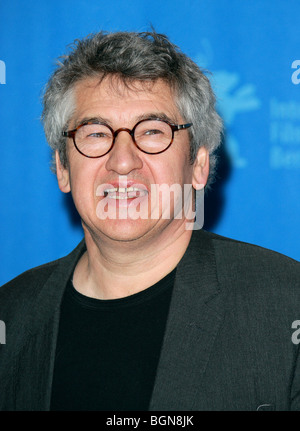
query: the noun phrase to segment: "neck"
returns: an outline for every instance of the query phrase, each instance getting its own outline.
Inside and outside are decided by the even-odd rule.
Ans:
[[[74,286],[79,292],[87,296],[102,299],[112,299],[125,297],[146,289],[160,280],[174,269],[184,254],[191,238],[192,231],[181,227],[171,236],[167,229],[156,241],[140,239],[129,241],[117,241],[102,237],[96,237],[84,228],[87,251],[81,258],[76,267],[73,280]]]

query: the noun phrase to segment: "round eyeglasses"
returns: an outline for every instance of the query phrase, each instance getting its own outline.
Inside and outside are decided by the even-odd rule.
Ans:
[[[84,156],[91,158],[98,158],[107,154],[113,147],[116,137],[120,131],[124,131],[128,132],[137,148],[143,152],[149,154],[158,154],[167,150],[172,144],[174,137],[174,132],[191,127],[192,123],[177,125],[168,122],[168,121],[157,118],[158,119],[145,119],[138,122],[131,130],[127,128],[120,128],[114,131],[109,125],[93,121],[88,121],[81,124],[74,130],[66,131],[62,133],[64,137],[72,138],[76,149]]]

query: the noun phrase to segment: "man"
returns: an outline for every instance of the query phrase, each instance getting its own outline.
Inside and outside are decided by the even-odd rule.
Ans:
[[[196,211],[199,215],[199,203],[195,197],[213,177],[215,162],[214,153],[220,142],[221,122],[214,108],[215,100],[208,80],[198,67],[163,35],[152,33],[100,33],[77,42],[72,52],[61,60],[45,91],[43,118],[46,136],[53,150],[58,183],[62,193],[70,192],[82,221],[84,240],[69,256],[26,272],[0,289],[0,318],[6,325],[6,344],[1,346],[0,367],[0,405],[2,410],[272,410],[300,410],[300,379],[298,347],[292,340],[292,325],[300,316],[299,264],[292,259],[264,249],[225,238],[200,230],[193,224]]]

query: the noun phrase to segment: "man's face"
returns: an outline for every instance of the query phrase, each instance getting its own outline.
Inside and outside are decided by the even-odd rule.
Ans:
[[[71,191],[75,205],[81,217],[84,229],[95,238],[104,238],[117,241],[150,240],[159,237],[176,235],[185,229],[185,215],[183,209],[185,199],[184,192],[184,184],[193,184],[194,167],[190,162],[189,139],[188,130],[175,131],[173,143],[165,152],[153,155],[144,153],[135,146],[129,133],[122,131],[117,135],[114,146],[111,151],[102,157],[91,159],[80,154],[76,149],[71,139],[67,139],[68,168],[63,168],[57,158],[58,179],[61,190],[65,192]],[[76,111],[69,125],[69,131],[89,119],[98,119],[107,124],[115,130],[122,128],[132,129],[139,120],[155,116],[159,118],[166,117],[174,124],[182,124],[186,122],[180,115],[174,102],[174,98],[170,88],[165,82],[159,81],[147,85],[137,82],[129,88],[116,79],[106,78],[100,84],[98,79],[93,78],[78,83],[75,88],[76,102]],[[182,208],[181,217],[177,214]],[[173,188],[174,193],[168,193]]]

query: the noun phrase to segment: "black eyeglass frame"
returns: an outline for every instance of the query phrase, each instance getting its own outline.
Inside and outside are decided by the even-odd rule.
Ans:
[[[174,124],[160,118],[149,118],[138,121],[132,129],[126,128],[120,128],[115,131],[107,124],[99,122],[93,121],[86,121],[81,124],[76,128],[72,130],[62,132],[63,137],[72,138],[75,147],[79,153],[86,157],[91,158],[99,158],[104,156],[110,152],[114,146],[115,140],[119,132],[124,131],[128,132],[131,136],[132,140],[137,148],[144,153],[152,155],[159,154],[164,152],[170,147],[173,142],[174,138],[174,132],[181,130],[187,129],[193,125],[192,123],[188,123],[179,125]],[[172,131],[172,137],[170,142],[168,146],[164,149],[160,151],[154,153],[152,152],[148,152],[140,148],[137,144],[134,137],[134,132],[138,125],[146,121],[160,121],[165,123],[169,125]],[[76,143],[75,136],[77,131],[82,127],[90,124],[95,124],[104,125],[112,132],[113,138],[112,143],[109,149],[103,154],[99,156],[89,156],[83,153],[78,147]]]

